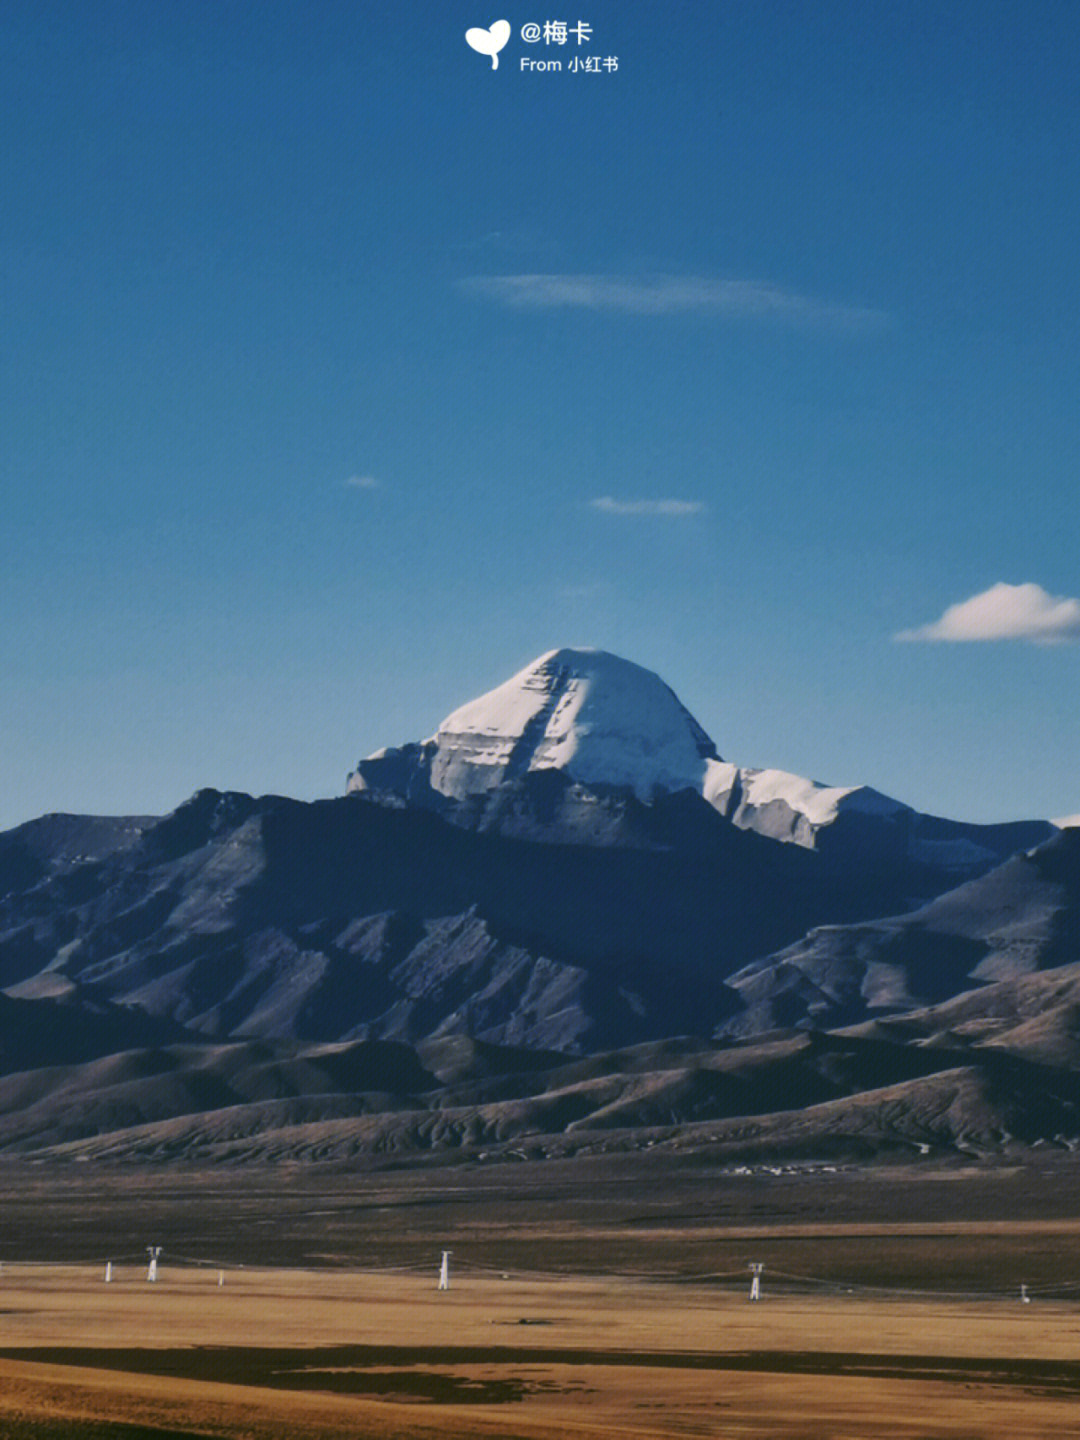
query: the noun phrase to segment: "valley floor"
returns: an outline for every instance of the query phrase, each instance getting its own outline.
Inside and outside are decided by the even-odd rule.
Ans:
[[[1074,1436],[1080,1427],[1080,1211],[1071,1157],[1049,1157],[1038,1166],[821,1168],[737,1174],[673,1156],[597,1162],[447,1166],[363,1172],[309,1167],[203,1171],[0,1165],[0,1433],[8,1440],[166,1440],[211,1435],[227,1440],[430,1440],[704,1436],[786,1440],[954,1440]],[[747,1303],[749,1262],[764,1264],[762,1303]],[[453,1250],[451,1291],[435,1290],[441,1249]],[[145,1245],[163,1245],[158,1283],[146,1284]]]

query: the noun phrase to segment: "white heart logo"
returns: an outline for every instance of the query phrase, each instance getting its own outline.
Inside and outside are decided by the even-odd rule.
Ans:
[[[487,30],[477,27],[468,29],[465,38],[469,46],[481,54],[490,56],[492,60],[492,69],[498,69],[498,52],[504,48],[511,36],[511,24],[505,20],[498,20]]]

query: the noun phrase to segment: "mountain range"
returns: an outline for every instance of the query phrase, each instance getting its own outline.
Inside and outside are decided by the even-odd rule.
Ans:
[[[473,1156],[694,1142],[733,1155],[1080,1143],[1080,832],[1035,819],[985,827],[926,815],[866,787],[835,787],[723,760],[709,736],[657,675],[599,650],[557,649],[494,690],[454,711],[430,739],[380,751],[355,765],[342,797],[312,803],[203,790],[165,818],[47,816],[0,835],[0,1150],[149,1158],[401,1155],[451,1148]]]

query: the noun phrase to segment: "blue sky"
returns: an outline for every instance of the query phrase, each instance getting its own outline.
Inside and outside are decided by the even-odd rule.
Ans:
[[[430,733],[445,713],[556,645],[599,644],[662,673],[732,761],[791,769],[835,784],[868,783],[924,809],[979,821],[1080,811],[1078,667],[1080,116],[1080,7],[1071,0],[891,0],[549,5],[299,3],[0,0],[0,449],[5,497],[0,540],[0,826],[53,810],[162,813],[203,785],[312,797],[336,794],[361,753]],[[521,27],[557,19],[592,27],[585,44],[525,44]],[[465,29],[510,21],[498,69],[464,43]],[[618,69],[571,73],[573,57],[617,58]],[[561,72],[522,72],[522,59],[561,59]]]

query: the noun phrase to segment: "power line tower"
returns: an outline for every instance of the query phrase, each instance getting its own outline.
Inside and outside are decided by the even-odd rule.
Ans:
[[[442,1255],[439,1278],[437,1288],[440,1291],[446,1291],[450,1289],[449,1270],[449,1260],[452,1252],[447,1250],[443,1250]]]
[[[149,1257],[148,1270],[146,1278],[148,1282],[153,1283],[157,1281],[158,1275],[158,1260],[163,1247],[159,1246],[147,1246],[146,1248]]]
[[[755,1302],[759,1301],[761,1293],[760,1285],[762,1272],[764,1267],[763,1263],[754,1262],[749,1265],[752,1275],[751,1285],[749,1297],[750,1301]]]

